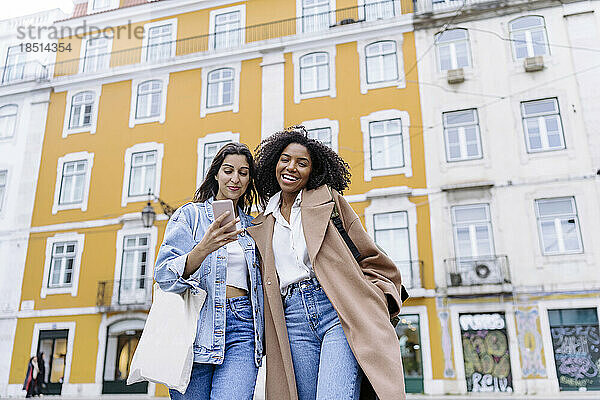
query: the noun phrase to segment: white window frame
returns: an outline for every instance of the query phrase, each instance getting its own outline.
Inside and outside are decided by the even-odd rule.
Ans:
[[[231,111],[235,113],[239,112],[240,83],[241,67],[241,62],[230,63],[230,64],[207,67],[202,68],[201,76],[202,82],[200,114],[201,119],[208,114],[227,111]],[[208,87],[208,77],[209,73],[222,68],[230,68],[234,70],[233,96],[233,100],[232,104],[215,107],[207,107]]]
[[[105,7],[99,8],[95,8],[94,5],[95,0],[89,0],[87,6],[87,14],[91,14],[96,13],[103,11],[114,9],[119,7],[120,1],[118,0],[109,0],[108,5]]]
[[[454,69],[462,68],[464,69],[471,68],[473,63],[472,56],[469,33],[467,29],[461,28],[450,29],[453,30],[460,30],[465,32],[467,38],[456,40],[439,42],[437,38],[444,32],[439,32],[434,35],[434,41],[436,49],[436,54],[438,67],[438,71],[443,73]],[[468,54],[468,64],[465,66],[459,67],[456,52],[456,43],[466,43]],[[440,47],[444,46],[449,46],[450,50],[450,58],[451,68],[447,70],[443,70],[441,61],[440,48]]]
[[[67,345],[67,352],[65,358],[64,376],[62,384],[65,385],[70,383],[70,376],[73,354],[74,340],[75,336],[76,322],[68,322],[59,321],[55,322],[51,322],[35,323],[33,328],[32,341],[30,352],[30,357],[37,356],[40,332],[47,330],[51,331],[54,330],[68,330]]]
[[[111,33],[105,32],[100,33],[96,32],[96,33],[87,36],[81,40],[80,58],[79,67],[79,74],[95,74],[108,71],[110,68],[113,44],[113,37]],[[107,63],[106,69],[102,69],[93,71],[85,71],[86,58],[87,48],[89,40],[93,40],[101,37],[106,38],[108,42],[107,47],[107,53],[104,55],[107,59],[106,63]]]
[[[557,97],[550,97],[548,98],[543,98],[525,101],[520,101],[520,107],[523,130],[527,153],[531,154],[552,151],[558,151],[566,149],[566,144],[564,128],[562,121],[562,117],[559,102]],[[558,119],[558,123],[560,128],[561,147],[550,148],[548,144],[548,136],[545,121],[543,121],[544,116],[556,115]],[[533,103],[546,100],[553,100],[555,105],[556,113],[548,113],[533,115],[525,115],[525,103]],[[529,132],[527,126],[526,119],[537,118],[538,127],[540,131],[540,138],[542,146],[540,149],[532,149],[530,146]]]
[[[443,131],[445,147],[446,161],[448,163],[453,163],[457,162],[482,159],[483,157],[483,152],[481,140],[480,122],[477,108],[473,108],[469,109],[457,110],[442,112]],[[464,129],[467,126],[471,126],[473,125],[463,124],[448,125],[446,121],[446,115],[458,112],[465,112],[468,111],[473,111],[475,118],[473,119],[476,121],[472,124],[476,126],[477,142],[479,154],[476,156],[470,156],[466,155],[466,139]],[[450,159],[449,142],[447,130],[454,128],[459,129],[459,143],[461,154],[461,158]]]
[[[149,37],[149,31],[153,28],[167,25],[171,25],[170,54],[170,59],[176,56],[178,18],[173,18],[171,19],[162,20],[145,24],[144,29],[142,47],[141,63],[154,63],[167,61],[169,59],[161,60],[147,60],[148,53]]]
[[[162,162],[164,154],[164,143],[149,142],[147,143],[140,143],[126,149],[124,159],[124,168],[121,205],[122,207],[126,207],[128,203],[150,200],[147,194],[131,196],[129,196],[129,185],[131,170],[132,155],[135,153],[152,151],[156,151],[155,185],[153,196],[160,197],[160,188],[162,168]]]
[[[548,36],[546,26],[546,22],[544,17],[540,15],[526,15],[514,19],[508,22],[509,35],[510,39],[511,47],[511,52],[514,60],[521,60],[521,59],[534,56],[533,41],[531,34],[532,31],[539,30],[543,31],[544,36],[545,40],[545,53],[540,56],[546,56],[550,55],[550,48],[548,40]],[[521,19],[529,17],[534,17],[541,18],[543,23],[542,25],[537,27],[531,28],[521,28],[516,30],[512,29],[512,24]],[[527,49],[527,56],[525,57],[518,58],[516,52],[515,40],[513,38],[513,34],[516,32],[525,32],[525,38]]]
[[[100,103],[100,98],[102,90],[102,86],[97,86],[95,87],[86,87],[78,89],[72,89],[67,91],[67,96],[66,107],[63,125],[62,137],[65,138],[69,135],[72,134],[88,132],[91,134],[95,134],[97,129],[98,111]],[[74,128],[70,129],[70,121],[72,102],[74,96],[82,92],[88,92],[86,91],[93,92],[95,96],[91,123],[89,126]]]
[[[304,32],[304,26],[303,13],[304,9],[303,4],[303,0],[296,0],[296,14],[297,18],[296,27],[296,32],[300,33],[313,34],[319,34],[328,30],[329,28],[323,30],[319,30],[312,32]],[[336,18],[335,14],[336,6],[336,0],[329,0],[329,26],[332,26],[336,24]]]
[[[70,232],[66,233],[59,233],[47,238],[46,243],[45,257],[43,279],[40,295],[41,298],[46,298],[47,295],[60,294],[71,294],[71,296],[76,297],[78,289],[78,283],[80,274],[82,255],[84,248],[84,234],[79,234],[76,232]],[[76,242],[76,253],[73,265],[73,272],[72,283],[70,287],[65,287],[49,288],[48,285],[51,266],[53,248],[55,244],[63,242],[69,242],[72,241]]]
[[[360,117],[361,130],[363,135],[364,174],[364,181],[371,181],[373,177],[404,174],[407,177],[412,177],[412,166],[410,140],[410,118],[408,112],[394,109],[386,110],[377,111],[365,116]],[[370,137],[370,123],[398,118],[401,118],[402,130],[402,136],[404,159],[404,166],[384,169],[371,170],[371,158]]]
[[[536,221],[538,229],[538,235],[541,254],[545,256],[579,254],[584,253],[584,249],[583,242],[579,220],[579,214],[575,198],[575,196],[565,196],[563,197],[559,197],[539,198],[534,200]],[[565,214],[548,217],[541,217],[539,211],[539,202],[558,200],[565,200],[569,199],[575,212],[574,214]],[[561,220],[566,218],[574,220],[577,233],[579,248],[578,250],[565,250],[564,245],[564,237],[560,223]],[[542,220],[553,220],[555,230],[557,237],[558,251],[554,252],[545,252],[544,248],[545,243],[544,242],[541,225]]]
[[[116,253],[114,273],[114,282],[120,280],[121,274],[124,245],[124,239],[126,236],[141,235],[149,235],[150,240],[148,246],[147,261],[148,271],[146,275],[151,280],[154,276],[155,252],[158,238],[158,230],[156,226],[152,226],[148,228],[141,226],[141,221],[136,221],[131,222],[127,221],[124,225],[123,228],[117,231],[116,246]],[[117,304],[119,293],[119,288],[114,286],[112,295],[111,304]]]
[[[2,166],[0,166],[0,174],[5,173],[6,175],[5,180],[5,184],[0,186],[1,187],[2,187],[3,192],[1,196],[0,197],[0,215],[2,215],[4,210],[6,209],[5,205],[7,202],[6,197],[7,199],[10,174],[8,168],[2,168]]]
[[[365,94],[370,90],[387,87],[396,87],[401,89],[406,87],[406,82],[404,70],[403,45],[403,39],[402,35],[397,36],[379,37],[366,40],[357,40],[357,51],[359,55],[359,66],[360,88],[361,94]],[[394,80],[371,83],[367,82],[366,49],[367,46],[381,41],[393,41],[396,45],[396,53],[397,65],[398,79]]]
[[[14,108],[15,110],[14,114],[8,114],[4,116],[0,117],[1,118],[9,118],[14,116],[14,121],[13,125],[12,130],[9,135],[5,136],[0,136],[0,142],[8,141],[14,138],[17,130],[19,119],[19,105],[14,103],[10,103],[8,104],[4,104],[0,105],[0,111],[5,110],[5,111]]]
[[[210,11],[209,18],[209,31],[208,46],[209,50],[222,50],[239,48],[245,44],[246,22],[246,4],[212,10]],[[214,42],[216,31],[216,17],[223,14],[233,13],[232,12],[240,12],[240,25],[239,42],[238,46],[225,47],[221,48],[215,48],[215,42]]]
[[[59,158],[57,164],[57,171],[53,204],[52,209],[52,214],[54,215],[59,211],[73,209],[80,209],[84,212],[87,211],[91,178],[91,173],[93,165],[94,153],[88,153],[90,152],[85,152],[69,153]],[[86,168],[82,201],[80,203],[66,204],[59,204],[64,164],[68,162],[80,161],[84,160],[88,163]]]
[[[368,22],[373,21],[378,21],[390,19],[402,15],[401,4],[399,1],[391,0],[358,0],[357,4],[359,8],[358,9],[358,15],[360,20],[363,20]],[[378,13],[378,17],[379,17],[379,13],[382,7],[387,4],[391,5],[393,11],[393,15],[382,17],[384,18],[367,18],[365,14],[366,9],[370,6],[374,6],[377,2],[381,4],[377,4]]]
[[[197,166],[196,187],[200,186],[204,179],[205,174],[204,167],[204,163],[205,145],[212,143],[223,142],[227,141],[234,142],[240,142],[240,134],[229,131],[226,132],[220,132],[216,133],[208,134],[203,137],[198,138],[197,151]]]
[[[457,260],[457,266],[458,264],[458,260],[475,260],[484,257],[494,257],[496,253],[495,246],[495,236],[493,228],[491,207],[490,203],[481,202],[483,203],[457,204],[450,207],[452,232],[453,237],[454,255]],[[482,206],[485,210],[488,218],[487,221],[469,222],[456,222],[455,217],[455,209],[459,208],[463,209],[470,208],[478,208]],[[477,242],[472,240],[476,237],[475,229],[477,225],[482,225],[484,224],[487,226],[490,239],[490,254],[479,254],[480,252],[477,246]],[[462,256],[458,254],[458,241],[457,228],[468,226],[469,230],[469,240],[471,248],[471,256]]]
[[[294,71],[294,101],[296,104],[305,99],[330,96],[328,97],[335,98],[337,94],[336,83],[336,69],[335,65],[336,55],[336,45],[316,49],[306,50],[291,53]],[[327,53],[329,60],[328,64],[329,80],[329,87],[327,90],[317,91],[306,93],[301,93],[301,74],[300,61],[303,57],[313,53]]]
[[[25,74],[25,71],[27,67],[27,53],[22,51],[21,50],[21,44],[16,44],[14,45],[10,45],[6,47],[6,56],[2,62],[4,65],[0,79],[0,83],[4,83],[17,82],[23,79]],[[10,53],[11,49],[17,49],[18,51],[14,54],[16,59],[15,62],[9,63],[9,58],[11,55]]]
[[[133,79],[131,86],[131,99],[129,121],[129,128],[134,128],[135,125],[156,122],[163,124],[165,123],[166,117],[167,95],[170,78],[169,74],[161,75],[144,78]],[[137,118],[137,109],[138,91],[139,85],[151,81],[155,81],[157,80],[162,82],[161,101],[161,111],[159,115],[155,116],[141,118]]]
[[[338,141],[339,137],[339,122],[336,120],[332,120],[325,118],[320,119],[303,121],[299,124],[304,126],[308,130],[323,128],[329,128],[331,131],[331,147],[337,154],[339,151],[339,145]]]

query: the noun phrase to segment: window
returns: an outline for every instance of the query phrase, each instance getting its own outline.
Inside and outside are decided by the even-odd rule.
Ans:
[[[136,119],[148,118],[160,115],[161,113],[162,91],[162,82],[159,80],[145,81],[139,85],[138,84],[136,111]]]
[[[316,32],[328,29],[330,25],[330,14],[329,16],[330,7],[329,0],[300,0],[302,3],[302,32]]]
[[[488,258],[494,254],[494,247],[490,213],[488,204],[472,204],[474,205],[456,206],[452,207],[452,220],[454,233],[455,255],[458,260],[471,260],[484,258]]]
[[[83,199],[83,197],[85,186],[87,164],[87,160],[80,160],[78,161],[63,163],[63,168],[60,193],[59,204],[75,204],[80,203]]]
[[[144,303],[150,299],[151,282],[148,281],[149,265],[153,261],[148,259],[150,242],[150,234],[142,234],[138,235],[128,235],[123,238],[123,248],[121,272],[119,283],[119,304]]]
[[[452,29],[436,34],[435,39],[437,50],[440,71],[444,71],[472,66],[471,65],[470,54],[470,47],[468,33],[466,29]]]
[[[375,242],[385,250],[390,258],[392,259],[401,272],[403,281],[409,283],[408,288],[413,281],[412,273],[412,264],[408,218],[408,214],[405,210],[400,212],[393,212],[377,214],[374,215],[373,224]]]
[[[127,149],[125,153],[124,162],[124,176],[122,192],[122,200],[121,204],[124,208],[129,202],[144,201],[148,201],[148,192],[157,197],[160,197],[160,186],[162,166],[162,161],[164,153],[164,145],[155,142],[137,144]]]
[[[527,152],[538,152],[565,149],[565,144],[558,102],[556,98],[524,102],[521,103],[521,108],[523,123],[526,138]]]
[[[155,185],[157,153],[156,151],[147,151],[145,152],[133,153],[131,160],[131,169],[128,196],[141,196],[146,195],[149,193],[153,194]]]
[[[365,51],[366,57],[367,83],[373,83],[397,80],[398,76],[396,45],[394,41],[383,41],[367,45]]]
[[[311,138],[319,141],[332,149],[332,135],[331,128],[327,127],[324,128],[307,129],[308,135]]]
[[[92,134],[96,133],[99,104],[102,89],[101,85],[83,90],[71,90],[67,92],[67,101],[63,127],[63,139],[72,134],[87,132]]]
[[[363,5],[362,16],[366,21],[371,21],[381,19],[385,19],[393,17],[395,15],[394,4],[394,0],[365,0]]]
[[[68,343],[69,329],[51,329],[49,330],[39,330],[39,339],[37,345],[37,354],[44,352],[43,361],[38,358],[38,366],[43,362],[45,367],[44,377],[41,377],[44,384],[44,394],[60,394],[65,375],[65,369],[68,350]]]
[[[89,91],[76,94],[72,99],[70,112],[69,129],[86,127],[91,126],[92,120],[94,101],[94,92]]]
[[[2,210],[3,206],[4,199],[6,191],[7,183],[7,179],[8,171],[6,170],[0,170],[0,211]]]
[[[4,67],[2,81],[3,83],[8,82],[20,80],[24,78],[24,74],[27,54],[23,52],[22,53],[20,45],[8,47],[7,54],[6,62]]]
[[[80,152],[77,153],[71,153],[59,158],[57,165],[57,174],[52,214],[56,214],[58,211],[70,209],[80,209],[86,212],[88,200],[94,153]]]
[[[111,40],[103,36],[96,38],[88,38],[85,42],[85,50],[83,64],[83,72],[89,73],[101,71],[106,69],[109,67],[110,55],[110,48]]]
[[[541,199],[535,201],[536,205],[536,212],[541,245],[543,255],[549,255],[575,253],[583,253],[583,246],[580,231],[576,205],[574,197],[567,197],[563,198]]]
[[[93,6],[92,4],[93,10],[99,10],[107,8],[111,5],[111,0],[92,0]]]
[[[147,40],[146,61],[150,61],[153,62],[168,59],[174,55],[172,51],[173,47],[172,39],[173,40],[173,24],[167,24],[165,25],[154,26],[148,28],[147,33],[148,38]]]
[[[388,120],[371,122],[369,125],[370,155],[370,165],[372,170],[395,168],[404,166],[402,131],[402,122],[400,118]]]
[[[410,118],[408,112],[391,109],[378,111],[365,116],[360,117],[361,129],[363,136],[364,176],[365,181],[370,181],[373,177],[399,174],[403,174],[407,177],[412,177],[412,164],[410,150]]]
[[[0,140],[10,138],[14,136],[16,128],[17,118],[17,113],[18,109],[17,105],[7,105],[0,107]]]
[[[400,320],[395,328],[401,348],[402,362],[404,373],[405,389],[407,393],[424,393],[423,374],[423,360],[421,340],[420,319],[419,314],[404,314],[398,316]]]
[[[241,20],[241,11],[234,11],[216,15],[215,18],[214,49],[221,49],[237,47],[241,44],[241,31],[242,27]]]
[[[207,106],[208,108],[229,105],[233,104],[234,88],[234,70],[231,68],[223,68],[210,72],[208,75],[208,87]]]
[[[510,37],[515,59],[519,59],[548,54],[549,52],[544,18],[539,16],[525,16],[509,22]]]
[[[446,157],[448,162],[469,160],[482,158],[482,152],[478,116],[476,108],[468,110],[449,112],[443,113],[444,132],[446,148]]]
[[[221,132],[219,133],[212,133],[198,139],[198,145],[197,150],[198,158],[197,181],[197,187],[201,184],[217,152],[226,144],[232,142],[239,142],[239,133],[225,132]]]
[[[41,290],[40,297],[43,298],[50,294],[71,294],[71,296],[77,296],[78,283],[84,243],[84,235],[74,232],[57,234],[48,238],[46,242],[46,249],[44,267],[44,276]]]
[[[329,89],[329,58],[327,53],[323,52],[308,54],[300,58],[300,67],[301,93],[317,92]]]

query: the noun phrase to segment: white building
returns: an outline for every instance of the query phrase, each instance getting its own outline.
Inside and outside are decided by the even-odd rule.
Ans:
[[[458,393],[485,391],[535,394],[573,390],[600,390],[600,353],[598,331],[600,304],[600,232],[599,181],[600,155],[598,73],[600,66],[599,3],[594,1],[429,1],[417,1],[414,21],[418,63],[435,272],[445,365],[443,393]],[[569,368],[570,362],[580,361],[590,368]]]
[[[49,85],[39,84],[49,77],[45,67],[54,60],[55,54],[51,48],[38,51],[27,44],[50,44],[56,41],[48,38],[48,31],[42,31],[46,36],[37,37],[37,28],[51,25],[54,21],[65,17],[61,10],[56,10],[0,21],[0,277],[0,370],[0,396],[6,395],[7,386],[19,305],[21,285],[27,250],[32,213],[50,93]],[[19,34],[24,28],[26,33],[29,27],[34,27],[32,36]]]

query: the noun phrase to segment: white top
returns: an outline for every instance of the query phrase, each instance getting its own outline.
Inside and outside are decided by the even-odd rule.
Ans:
[[[276,269],[280,283],[280,290],[284,295],[288,285],[315,276],[308,253],[302,225],[300,207],[302,191],[299,192],[292,206],[290,216],[290,223],[285,219],[280,211],[281,195],[281,191],[271,197],[265,209],[265,216],[273,213],[275,221],[272,244]]]
[[[242,289],[248,291],[248,285],[247,281],[248,277],[248,270],[243,250],[238,240],[234,242],[229,243],[226,245],[227,253],[227,272],[226,285]]]

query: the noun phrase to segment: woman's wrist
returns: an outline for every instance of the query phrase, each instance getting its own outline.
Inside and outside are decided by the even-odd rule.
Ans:
[[[187,256],[185,268],[183,276],[184,279],[188,279],[200,266],[204,260],[207,256],[206,252],[201,244],[199,244],[193,248]]]

